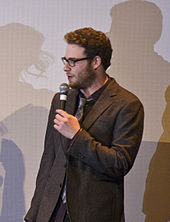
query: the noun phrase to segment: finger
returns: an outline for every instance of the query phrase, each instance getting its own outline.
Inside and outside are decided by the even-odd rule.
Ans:
[[[55,119],[59,121],[63,121],[65,117],[61,115],[58,113],[55,115]]]
[[[60,123],[60,121],[56,119],[54,119],[54,123],[57,125],[61,124]]]
[[[55,124],[54,123],[54,128],[57,130],[59,130],[59,125]]]
[[[70,115],[65,111],[60,109],[57,109],[56,112],[57,113],[66,118],[67,117]]]

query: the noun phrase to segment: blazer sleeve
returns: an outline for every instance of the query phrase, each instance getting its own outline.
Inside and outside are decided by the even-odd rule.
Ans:
[[[133,164],[139,148],[142,137],[143,130],[144,112],[143,107],[141,103],[138,99],[133,99],[135,100],[129,102],[125,105],[116,113],[116,117],[113,121],[113,125],[112,129],[108,128],[108,134],[111,129],[112,131],[112,135],[111,144],[105,145],[98,140],[90,134],[91,129],[87,130],[81,129],[75,136],[72,140],[68,150],[67,149],[68,154],[77,159],[78,159],[97,171],[108,176],[116,178],[126,175],[131,168]],[[96,125],[95,122],[93,126],[93,132]],[[109,127],[106,125],[102,127]],[[96,120],[96,124],[99,120]],[[98,130],[96,126],[96,131]]]

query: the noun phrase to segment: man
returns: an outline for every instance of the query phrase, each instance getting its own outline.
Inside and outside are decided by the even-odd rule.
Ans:
[[[112,51],[110,41],[104,33],[88,28],[83,28],[66,34],[65,39],[67,43],[65,57],[62,59],[64,63],[64,70],[68,78],[69,85],[72,89],[68,90],[68,96],[65,111],[60,109],[59,93],[54,96],[50,112],[45,141],[45,147],[37,179],[35,192],[32,200],[31,207],[25,218],[28,221],[35,222],[53,222],[60,221],[83,222],[119,222],[124,220],[124,177],[132,167],[141,141],[143,129],[143,106],[137,97],[123,88],[112,78],[106,74],[106,69],[110,66],[110,62]],[[83,117],[81,120],[76,117],[79,110],[79,105],[83,97],[87,99],[84,109]]]

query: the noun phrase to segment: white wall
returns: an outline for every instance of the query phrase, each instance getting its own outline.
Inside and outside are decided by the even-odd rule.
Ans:
[[[1,78],[0,85],[0,134],[1,138],[0,153],[0,222],[11,222],[12,218],[19,222],[29,207],[35,186],[35,180],[43,148],[43,143],[50,101],[61,83],[67,81],[62,68],[61,58],[64,54],[65,46],[63,38],[65,33],[84,26],[89,26],[107,33],[112,42],[114,50],[112,65],[108,71],[120,84],[136,94],[144,104],[145,112],[145,127],[143,141],[132,171],[126,176],[125,193],[125,209],[127,222],[164,222],[168,221],[170,200],[168,193],[170,185],[170,179],[169,175],[170,165],[168,157],[170,153],[170,50],[169,42],[170,36],[170,25],[169,20],[170,2],[166,0],[153,0],[148,2],[137,0],[122,1],[118,0],[108,0],[104,1],[94,0],[79,1],[75,0],[70,1],[66,0],[0,0],[0,74]]]

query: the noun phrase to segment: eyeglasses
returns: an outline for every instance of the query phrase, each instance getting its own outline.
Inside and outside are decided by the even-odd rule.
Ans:
[[[76,62],[89,59],[89,57],[81,58],[77,59],[79,58],[75,59],[77,58],[71,58],[65,59],[67,58],[63,57],[61,58],[64,65],[66,65],[67,62],[70,67],[74,67]]]

